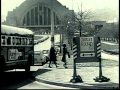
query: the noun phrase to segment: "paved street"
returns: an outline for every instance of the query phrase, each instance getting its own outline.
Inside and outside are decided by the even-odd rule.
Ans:
[[[23,70],[25,69],[16,69],[8,71],[3,74],[1,74],[0,81],[0,89],[76,89],[74,88],[65,87],[59,86],[51,85],[39,82],[34,80],[32,76],[33,73],[39,69],[41,69],[44,67],[40,66],[31,66],[31,72],[29,73],[27,73]],[[43,70],[39,73],[46,73],[44,72],[43,71]]]
[[[52,85],[43,83],[37,81],[33,81],[32,83],[26,85],[19,88],[17,89],[77,89],[75,88],[64,87]]]
[[[99,77],[99,64],[100,63],[96,62],[80,63],[76,65],[77,67],[77,75],[80,75],[83,80],[83,83],[78,83],[74,84],[70,83],[70,81],[73,77],[72,78],[73,74],[73,60],[71,56],[71,58],[67,58],[67,63],[68,61],[67,65],[68,67],[66,70],[63,66],[63,62],[61,62],[61,56],[58,56],[58,60],[57,62],[59,67],[56,68],[54,64],[53,63],[52,68],[48,68],[48,65],[49,61],[45,66],[44,64],[43,69],[38,69],[37,72],[36,72],[32,75],[35,76],[36,80],[40,81],[41,82],[49,83],[50,84],[54,84],[62,86],[66,86],[67,85],[68,87],[72,87],[72,85],[79,85],[74,87],[80,87],[87,86],[85,87],[91,86],[91,87],[95,86],[100,87],[105,87],[118,88],[119,78],[119,64],[118,60],[102,60],[102,68],[103,76],[108,77],[106,78],[110,78],[110,81],[108,82],[98,83],[100,82],[95,82],[93,79],[97,77],[98,75]],[[39,74],[41,71],[42,70],[46,73],[43,73],[39,75]],[[114,74],[113,72],[114,70]]]
[[[119,66],[119,59],[114,60],[113,58],[113,61],[111,57],[111,59],[111,60],[102,59],[102,66],[105,67],[109,67],[114,66],[112,67],[116,66]],[[78,63],[76,64],[77,68],[78,69],[82,67],[98,67],[99,66],[99,62],[85,62],[83,63]],[[64,63],[60,60],[62,60],[62,56],[59,56],[58,54],[57,58],[57,62],[59,67],[57,68],[59,69],[63,69],[64,68],[63,65]],[[67,56],[67,65],[69,69],[72,69],[73,67],[73,57],[71,54],[71,58],[68,58]],[[48,68],[49,61],[45,66],[44,64],[44,68]],[[119,58],[119,56],[117,55],[114,57]],[[112,57],[113,55],[109,55]],[[54,67],[55,67],[54,63],[53,66]],[[108,55],[108,54],[107,53],[107,55]],[[104,55],[104,57],[105,57],[105,56]],[[108,58],[109,58],[109,57],[108,56]]]
[[[83,80],[83,83],[78,83],[74,84],[70,83],[70,81],[73,77],[72,78],[73,74],[73,57],[71,54],[71,58],[68,58],[67,56],[67,67],[69,68],[65,69],[63,65],[64,63],[60,60],[62,60],[62,56],[60,55],[57,56],[57,61],[58,67],[56,68],[54,64],[50,65],[52,66],[52,68],[48,68],[48,66],[49,62],[42,67],[44,68],[40,69],[38,69],[33,75],[36,79],[38,81],[50,84],[54,84],[62,86],[72,87],[76,87],[78,88],[86,86],[87,88],[95,86],[98,87],[102,87],[100,86],[105,87],[118,88],[119,78],[119,71],[118,73],[119,67],[118,69],[119,65],[119,55],[114,55],[107,53],[103,52],[101,53],[102,63],[102,68],[103,76],[108,77],[106,78],[110,78],[110,80],[109,82],[99,83],[95,82],[93,79],[97,77],[98,75],[99,77],[99,62],[93,62],[77,63],[76,65],[77,71],[77,75],[80,75]],[[40,73],[41,73],[41,70],[45,73],[39,74]],[[74,86],[77,85],[79,86]],[[113,72],[114,70],[114,74]],[[44,49],[44,46],[43,47]]]
[[[95,90],[118,90],[119,88],[119,35],[118,4],[119,0],[58,0],[1,0],[2,4],[1,5],[2,9],[1,18],[1,39],[0,72],[0,89],[38,89],[62,89]]]

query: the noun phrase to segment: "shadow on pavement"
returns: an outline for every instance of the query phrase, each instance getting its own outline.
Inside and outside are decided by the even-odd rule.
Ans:
[[[37,76],[38,75],[42,74],[46,72],[51,71],[50,69],[39,69],[34,73],[33,74],[33,78]]]
[[[110,87],[111,86],[111,88],[108,89],[111,90],[119,90],[119,84],[117,83],[110,82],[112,83],[106,83],[94,84],[90,84],[88,85],[93,85],[94,87],[98,87],[102,86],[105,90],[107,90],[109,86]]]
[[[0,74],[0,89],[16,89],[30,83],[34,81],[35,80],[30,79],[32,78],[32,73],[33,75],[34,71],[28,72],[30,73],[23,71],[18,71],[14,72],[16,71],[12,71],[10,72],[5,72]]]

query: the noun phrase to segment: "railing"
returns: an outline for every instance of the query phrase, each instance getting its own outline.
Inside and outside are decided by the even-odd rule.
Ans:
[[[51,27],[51,25],[27,25],[23,26],[19,26],[20,28],[33,27]],[[56,27],[62,26],[60,25],[53,25]]]
[[[112,42],[119,43],[119,39],[113,38],[101,38],[102,41],[107,41]]]

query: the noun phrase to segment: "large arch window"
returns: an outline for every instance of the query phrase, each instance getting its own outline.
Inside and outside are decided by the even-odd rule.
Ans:
[[[38,7],[35,7],[35,25],[38,25]]]
[[[37,4],[29,10],[24,16],[23,23],[23,25],[51,25],[51,12],[50,8],[47,7],[42,4]],[[59,24],[59,20],[58,17],[54,11],[54,21],[55,25],[58,25]]]
[[[31,24],[30,23],[29,12],[27,14],[27,25]]]
[[[31,19],[31,25],[34,25],[34,19],[31,18],[34,18],[34,9],[31,9],[31,16],[30,21]]]
[[[48,23],[50,26],[51,22],[51,13],[49,7],[48,9]]]

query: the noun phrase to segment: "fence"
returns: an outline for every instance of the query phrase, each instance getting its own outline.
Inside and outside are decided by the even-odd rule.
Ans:
[[[102,41],[106,41],[119,43],[119,39],[114,38],[110,38],[104,37],[106,38],[101,38]]]

